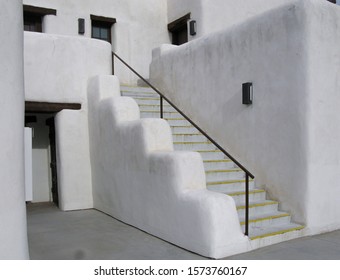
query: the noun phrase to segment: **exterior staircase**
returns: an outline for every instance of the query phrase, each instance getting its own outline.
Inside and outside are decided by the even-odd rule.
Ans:
[[[236,204],[240,222],[243,232],[245,224],[245,173],[240,169],[235,166],[233,162],[229,159],[209,141],[194,127],[178,113],[168,103],[164,101],[163,106],[163,116],[168,122],[172,130],[175,150],[197,151],[201,154],[204,164],[206,175],[207,188],[212,191],[224,193],[234,198]],[[253,249],[269,245],[302,236],[304,226],[291,222],[291,218],[290,214],[279,210],[279,202],[267,199],[266,190],[255,188],[254,181],[250,180],[249,203],[249,237],[251,240],[251,245]],[[139,106],[142,118],[160,118],[160,100],[159,95],[150,88],[146,87],[133,87],[121,86],[121,90],[122,96],[128,96],[134,98]]]

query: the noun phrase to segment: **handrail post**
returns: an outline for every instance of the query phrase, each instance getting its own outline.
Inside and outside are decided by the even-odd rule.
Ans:
[[[248,236],[249,234],[249,176],[246,172],[246,185],[245,206],[245,235]]]
[[[128,64],[114,52],[112,52],[113,58],[116,57],[120,61],[141,79],[157,93],[159,94],[160,98],[160,117],[163,118],[163,99],[186,119],[190,123],[210,141],[227,157],[231,160],[240,168],[245,172],[246,176],[245,185],[246,183],[245,189],[246,187],[245,194],[246,192],[245,199],[245,235],[248,236],[249,234],[249,176],[253,179],[256,177],[251,173],[239,162],[213,139],[185,114],[176,106],[162,93],[149,82],[145,79]],[[114,62],[112,66],[114,67]]]
[[[160,96],[160,118],[164,119],[163,118],[163,98],[164,97]]]

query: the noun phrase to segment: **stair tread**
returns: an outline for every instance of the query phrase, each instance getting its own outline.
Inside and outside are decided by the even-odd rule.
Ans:
[[[249,223],[253,223],[265,220],[275,219],[285,217],[289,217],[290,215],[289,213],[280,211],[271,211],[271,212],[259,214],[253,215],[251,214],[249,217]],[[239,217],[241,225],[245,224],[245,217],[243,216],[244,217]]]
[[[224,193],[228,195],[230,196],[234,196],[245,195],[245,190],[241,190],[243,191],[229,192]],[[253,190],[249,190],[249,194],[264,193],[265,193],[265,190],[261,189],[251,189]]]
[[[231,168],[229,169],[209,169],[205,170],[205,173],[227,173],[231,172],[229,173],[234,172],[243,172],[243,170],[239,168]]]
[[[257,228],[252,230],[249,235],[250,239],[254,240],[256,239],[268,237],[285,233],[297,230],[301,230],[305,227],[304,226],[296,223],[288,223],[286,224],[278,225],[267,227],[259,227]]]
[[[231,180],[215,181],[207,181],[207,185],[211,186],[214,185],[232,184],[235,183],[244,183],[247,181],[244,179],[239,179],[235,180]],[[253,180],[254,179],[250,179],[249,182],[252,182]]]
[[[209,141],[177,141],[172,143],[176,145],[177,144],[211,144],[211,142]]]
[[[233,160],[227,159],[211,159],[209,160],[203,160],[203,162],[208,162],[206,163],[215,162],[230,162]]]
[[[265,199],[266,200],[258,200],[254,201],[250,200],[249,203],[249,208],[260,207],[269,205],[278,204],[278,201],[273,200],[269,200]],[[245,209],[245,204],[243,201],[242,203],[236,204],[238,210],[243,209]]]
[[[255,189],[252,184],[252,188],[248,191],[252,198],[249,202],[249,207],[255,209],[250,212],[250,222],[252,226],[249,237],[253,240],[286,233],[291,231],[300,230],[305,227],[295,223],[287,223],[287,219],[274,221],[279,224],[274,226],[270,220],[270,225],[260,222],[267,220],[284,218],[285,217],[290,217],[289,213],[284,212],[277,210],[272,207],[262,209],[257,207],[276,205],[280,204],[276,201],[264,199],[266,191],[262,189]],[[230,164],[233,161],[215,153],[222,153],[220,150],[216,149],[210,141],[196,141],[189,137],[202,135],[183,117],[168,114],[164,119],[169,121],[169,125],[174,130],[173,136],[177,138],[173,145],[181,145],[212,144],[206,149],[201,146],[201,150],[196,150],[197,152],[202,153],[203,163],[209,168],[205,170],[208,177],[215,177],[214,173],[225,173],[225,175],[216,175],[220,177],[226,176],[230,172],[243,172],[240,168]],[[122,93],[134,98],[144,104],[139,105],[141,109],[141,113],[159,113],[158,109],[160,105],[154,101],[159,101],[160,97],[151,89],[146,87],[135,87],[121,86]],[[235,198],[237,210],[244,211],[245,207],[245,203],[241,196],[245,196],[245,191],[244,186],[236,185],[240,183],[244,184],[247,180],[243,179],[226,180],[220,179],[207,179],[207,188],[218,189],[232,190],[227,192],[220,192]],[[169,110],[170,105],[164,101],[164,108],[167,108],[162,112],[172,114],[177,112]],[[244,225],[244,217],[240,215],[240,224]],[[256,210],[264,211],[267,213],[258,213]],[[250,184],[255,180],[249,179]],[[191,140],[185,142],[185,138]]]

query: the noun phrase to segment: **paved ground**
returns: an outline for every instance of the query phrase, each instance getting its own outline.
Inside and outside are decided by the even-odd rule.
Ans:
[[[28,232],[30,255],[31,259],[46,260],[44,259],[55,260],[85,259],[96,260],[100,259],[133,260],[196,260],[205,258],[182,249],[114,219],[96,210],[88,210],[63,212],[49,202],[40,204],[28,204],[27,208],[28,218]],[[311,237],[306,237],[262,248],[251,252],[233,256],[226,259],[251,260],[283,260],[314,259],[318,260],[325,259],[331,259],[340,260],[340,230],[329,233]]]

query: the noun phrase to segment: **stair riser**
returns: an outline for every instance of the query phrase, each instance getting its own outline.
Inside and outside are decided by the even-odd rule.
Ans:
[[[265,214],[271,212],[278,211],[278,204],[271,204],[269,205],[254,207],[249,208],[249,215],[258,215]],[[238,216],[242,218],[245,216],[245,209],[238,209],[237,212],[238,212]]]
[[[225,169],[229,169],[236,168],[235,164],[231,161],[227,161],[229,162],[204,162],[204,167],[206,171],[208,170]]]
[[[160,107],[159,105],[155,105],[152,104],[148,105],[139,105],[140,111],[142,112],[147,111],[151,111],[160,112]],[[163,106],[163,112],[178,112],[175,109],[170,106]]]
[[[166,119],[168,122],[170,126],[188,126],[190,124],[187,120],[183,119],[179,119],[171,120]]]
[[[208,143],[198,143],[200,142],[194,143],[189,143],[190,142],[181,144],[174,143],[174,149],[180,151],[196,151],[203,150],[212,149],[212,144]]]
[[[229,159],[221,152],[217,151],[213,151],[209,152],[210,151],[203,151],[205,152],[200,152],[201,155],[204,160],[222,160]],[[212,150],[211,148],[210,150]]]
[[[249,231],[255,230],[257,228],[261,227],[265,227],[281,225],[285,224],[290,222],[291,218],[290,216],[285,216],[287,217],[282,217],[273,219],[258,221],[250,223],[249,224]],[[245,225],[244,225],[241,226],[243,232],[245,229]]]
[[[267,246],[275,244],[297,238],[302,237],[305,235],[304,232],[304,230],[296,230],[298,231],[287,232],[287,233],[270,236],[265,238],[261,238],[253,240],[251,240],[251,246],[254,250],[258,248]],[[250,230],[250,236],[252,236],[252,232]]]
[[[132,93],[133,94],[137,94],[138,96],[146,94],[155,94],[159,95],[151,88],[146,86],[144,87],[136,87],[130,86],[122,85],[121,84],[120,89],[123,94],[128,94]]]
[[[140,98],[134,98],[134,99],[137,103],[139,106],[148,105],[155,105],[155,106],[160,104],[160,102],[159,98],[151,98],[144,97]]]
[[[242,183],[223,184],[217,185],[207,185],[207,189],[211,190],[211,191],[227,193],[230,192],[234,192],[245,191],[245,183],[241,182]],[[251,182],[249,184],[249,189],[254,189],[254,184],[255,183]]]
[[[176,142],[205,142],[208,140],[203,135],[189,134],[183,134],[177,135],[173,135],[173,141]]]
[[[173,134],[190,133],[198,133],[198,130],[192,126],[171,126],[171,129]]]
[[[265,192],[261,192],[259,193],[253,193],[249,194],[249,197],[250,201],[262,201],[266,199],[266,194]],[[234,200],[237,205],[246,203],[245,202],[245,194],[241,194],[243,195],[231,196]]]
[[[160,112],[147,112],[143,111],[145,112],[141,112],[141,117],[144,118],[160,118]],[[163,112],[163,117],[166,118],[180,118],[182,117],[179,113],[175,112]]]
[[[124,92],[120,95],[127,97],[136,98],[159,98],[159,96],[151,93],[137,94],[129,92]]]
[[[244,179],[245,177],[244,172],[236,171],[232,171],[234,172],[206,172],[206,179],[209,181],[216,181],[233,180],[237,180]]]

